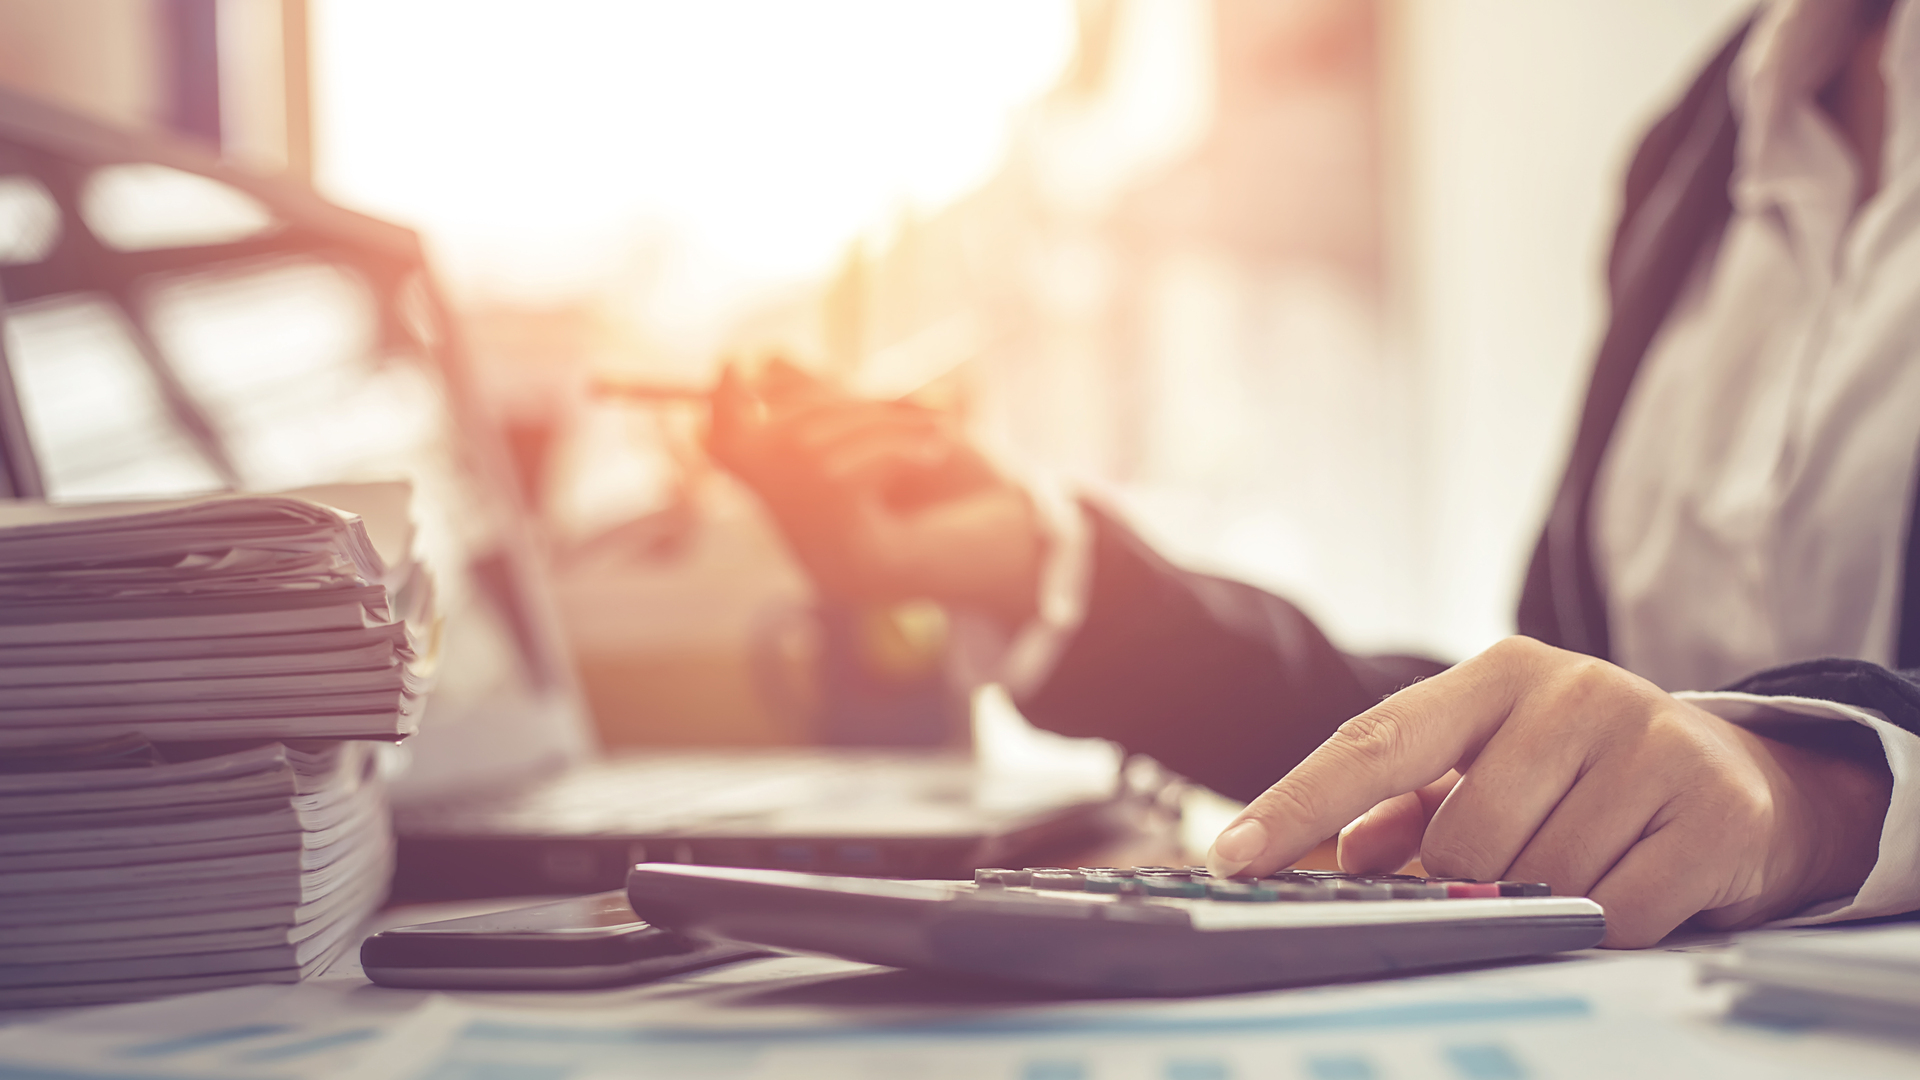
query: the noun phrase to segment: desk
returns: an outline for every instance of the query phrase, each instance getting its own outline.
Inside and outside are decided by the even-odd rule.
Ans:
[[[1641,953],[1591,951],[1549,960],[1389,980],[1184,1000],[1090,1001],[967,985],[863,965],[799,957],[759,960],[624,989],[591,992],[430,994],[372,987],[350,959],[316,981],[298,986],[247,988],[136,1006],[89,1010],[0,1031],[0,1079],[340,1077],[369,1080],[598,1080],[632,1075],[737,1080],[767,1077],[920,1077],[983,1080],[1218,1080],[1257,1076],[1358,1080],[1419,1077],[1491,1080],[1572,1077],[1910,1077],[1920,1072],[1920,1044],[1838,1031],[1765,1029],[1725,1020],[1726,989],[1698,985],[1691,954],[1724,946],[1724,938],[1695,938]],[[401,921],[476,913],[489,905],[471,903],[393,913]]]

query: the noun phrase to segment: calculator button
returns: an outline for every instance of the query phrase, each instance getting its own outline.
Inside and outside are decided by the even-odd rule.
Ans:
[[[1131,869],[1136,877],[1185,877],[1187,873],[1183,869],[1165,866],[1136,866]]]
[[[974,880],[977,885],[992,887],[1001,887],[1010,884],[1009,876],[1016,875],[1020,872],[1002,868],[977,868],[974,873]]]
[[[1140,882],[1144,892],[1150,896],[1193,898],[1204,898],[1207,894],[1208,885],[1204,882],[1194,881],[1184,876],[1149,875],[1134,879]]]
[[[1553,895],[1551,887],[1545,883],[1527,882],[1499,882],[1499,895],[1513,897],[1541,897]]]
[[[1274,899],[1278,901],[1299,902],[1329,902],[1337,899],[1334,889],[1327,885],[1280,882],[1268,884],[1274,893]]]
[[[1131,875],[1123,876],[1115,874],[1083,873],[1084,891],[1091,893],[1100,893],[1115,894],[1129,891],[1129,887],[1137,881]]]
[[[1336,898],[1342,900],[1385,900],[1394,898],[1393,886],[1383,883],[1367,883],[1359,881],[1336,881],[1330,884]]]
[[[1213,881],[1206,884],[1206,895],[1215,900],[1245,902],[1272,902],[1278,899],[1277,892],[1274,886],[1260,882],[1230,881]]]
[[[1034,869],[1031,874],[1031,886],[1036,889],[1078,891],[1082,889],[1085,881],[1082,875],[1075,871],[1057,868]]]
[[[1389,879],[1377,878],[1367,879],[1368,883],[1382,885],[1389,888],[1394,899],[1446,899],[1449,893],[1443,884],[1429,882],[1416,878],[1396,875]]]
[[[1078,867],[1078,873],[1089,877],[1096,876],[1126,878],[1134,876],[1134,871],[1129,868],[1101,867]]]
[[[1501,895],[1500,885],[1496,883],[1480,882],[1447,882],[1446,886],[1448,898],[1476,898],[1497,897]]]

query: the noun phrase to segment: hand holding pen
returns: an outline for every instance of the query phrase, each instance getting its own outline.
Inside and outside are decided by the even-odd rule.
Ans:
[[[712,458],[760,495],[797,558],[824,592],[856,603],[889,603],[922,598],[979,610],[1015,627],[1027,620],[1036,604],[1041,542],[1032,504],[1025,490],[1002,475],[969,443],[952,416],[908,401],[863,399],[780,360],[750,372],[731,365],[711,392],[615,384],[601,391],[647,400],[707,401],[711,412],[706,442]]]

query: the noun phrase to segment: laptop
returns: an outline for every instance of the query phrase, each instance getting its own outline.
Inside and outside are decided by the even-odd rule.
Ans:
[[[404,808],[396,818],[400,841],[396,898],[576,893],[618,888],[637,862],[776,869],[874,877],[967,878],[978,868],[1074,851],[1125,827],[1123,809],[1138,796],[1123,794],[1116,782],[1000,773],[984,770],[965,752],[836,748],[736,752],[662,751],[590,762],[509,795]]]
[[[965,753],[942,749],[667,752],[608,757],[596,745],[502,440],[477,397],[460,327],[435,285],[414,232],[331,205],[297,182],[251,175],[189,145],[118,129],[16,92],[0,90],[0,166],[8,214],[47,226],[21,235],[0,261],[5,328],[0,364],[0,497],[155,498],[220,487],[264,491],[401,476],[413,483],[418,532],[443,605],[439,683],[393,787],[400,844],[397,896],[415,898],[579,892],[619,888],[634,862],[663,861],[854,874],[954,877],[1098,834],[1121,804],[1119,782],[1026,777],[1010,782],[981,772]]]

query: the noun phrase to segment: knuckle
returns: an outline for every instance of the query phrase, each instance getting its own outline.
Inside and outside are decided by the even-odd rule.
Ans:
[[[1328,808],[1328,800],[1313,784],[1296,779],[1277,782],[1256,800],[1253,809],[1254,815],[1265,820],[1308,822],[1320,820]]]
[[[1479,678],[1490,684],[1504,687],[1504,694],[1517,705],[1530,699],[1537,702],[1544,698],[1558,698],[1569,674],[1580,671],[1585,665],[1600,663],[1579,654],[1566,652],[1529,637],[1515,635],[1497,642],[1472,661]]]
[[[1393,700],[1389,700],[1355,716],[1341,724],[1327,745],[1358,760],[1364,766],[1374,766],[1397,759],[1405,744],[1405,725],[1410,721],[1407,711]]]
[[[1515,634],[1503,638],[1496,642],[1486,652],[1506,656],[1531,656],[1539,649],[1546,648],[1545,644],[1527,635]]]
[[[1554,718],[1554,725],[1579,737],[1587,745],[1604,756],[1626,749],[1636,752],[1653,738],[1662,723],[1661,692],[1612,664],[1595,658],[1582,657],[1566,661],[1536,701],[1540,713]]]
[[[1597,698],[1618,693],[1621,689],[1620,670],[1612,665],[1591,657],[1583,657],[1566,662],[1560,681],[1564,691],[1587,699]]]
[[[1531,665],[1558,651],[1534,638],[1523,635],[1511,635],[1496,642],[1481,654],[1509,668]]]

